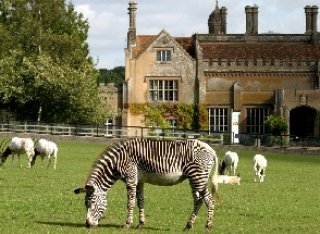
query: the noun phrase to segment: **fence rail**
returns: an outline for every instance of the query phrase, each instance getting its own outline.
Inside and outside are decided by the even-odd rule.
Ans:
[[[152,128],[136,126],[131,126],[121,127],[113,125],[96,125],[74,124],[70,124],[44,123],[38,122],[34,123],[30,122],[7,122],[5,123],[0,123],[0,132],[26,133],[37,134],[62,135],[75,136],[107,137],[143,137],[159,139],[166,139],[189,138],[196,138],[205,137],[206,140],[212,143],[219,144],[223,144],[224,140],[223,134],[219,133],[209,134],[206,132],[195,132],[186,130],[176,129],[164,129]]]
[[[79,126],[75,125],[50,124],[38,123],[27,123],[12,122],[8,123],[1,123],[0,126],[1,132],[5,132],[26,133],[47,134],[56,135],[73,135],[96,136],[102,136],[101,130],[99,127],[95,128],[93,126],[89,125],[83,125]]]
[[[168,129],[152,128],[137,126],[125,126],[119,127],[119,126],[103,124],[99,125],[79,124],[41,123],[43,122],[18,122],[10,122],[0,123],[0,132],[24,133],[57,135],[76,136],[103,137],[113,138],[116,137],[135,137],[161,139],[200,138],[205,141],[212,144],[233,144],[236,137],[237,141],[237,144],[255,146],[281,146],[279,147],[288,146],[320,146],[320,137],[301,137],[285,135],[280,136],[249,134],[237,134],[235,135],[231,133],[211,133],[207,131],[192,131],[180,129]]]

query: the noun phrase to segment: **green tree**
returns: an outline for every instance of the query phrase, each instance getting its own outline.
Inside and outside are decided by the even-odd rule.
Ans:
[[[67,6],[63,0],[0,0],[0,31],[3,36],[0,40],[0,90],[1,106],[9,108],[16,113],[17,118],[25,119],[25,118],[49,121],[78,122],[102,122],[107,114],[98,95],[98,89],[96,82],[98,73],[95,69],[92,59],[89,55],[89,48],[86,42],[89,26],[87,20],[83,19],[82,15],[75,12],[74,7],[70,2]]]
[[[105,115],[100,112],[103,107],[97,91],[96,84],[94,79],[88,79],[88,77],[95,77],[96,70],[90,69],[91,64],[82,63],[83,66],[75,69],[67,65],[61,65],[56,63],[47,55],[42,54],[42,55],[38,57],[37,63],[25,59],[23,64],[25,77],[34,77],[34,82],[30,90],[30,96],[37,97],[31,101],[41,107],[42,118],[52,121],[63,121],[68,120],[68,122],[101,122],[105,120]]]
[[[33,56],[34,58],[43,51],[47,52],[51,57],[61,63],[68,63],[72,66],[80,67],[84,57],[88,59],[89,50],[86,42],[89,26],[87,20],[84,20],[82,14],[75,13],[74,6],[70,3],[66,6],[64,0],[0,0],[1,27],[6,31],[5,35],[6,41],[2,40],[2,46],[5,46],[5,50],[1,50],[3,54],[12,50],[19,50],[23,51],[23,56]]]
[[[116,87],[117,86],[121,86],[123,84],[125,77],[125,69],[123,66],[119,66],[109,70],[107,69],[99,69],[99,75],[97,79],[97,82],[100,83],[114,83]]]
[[[265,124],[266,128],[271,134],[276,135],[280,135],[286,132],[288,128],[288,126],[284,119],[280,116],[272,114],[273,115],[269,115],[265,121]]]

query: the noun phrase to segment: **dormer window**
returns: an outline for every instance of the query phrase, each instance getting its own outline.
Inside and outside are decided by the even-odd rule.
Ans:
[[[157,53],[157,61],[160,62],[166,62],[171,61],[172,57],[171,54],[171,50],[158,50]]]

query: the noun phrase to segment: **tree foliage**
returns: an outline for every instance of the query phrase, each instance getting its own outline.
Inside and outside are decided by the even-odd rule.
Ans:
[[[274,135],[280,135],[286,132],[288,128],[288,126],[284,119],[280,116],[272,114],[273,115],[269,115],[265,121],[265,125],[267,130]]]
[[[86,20],[74,10],[74,6],[70,2],[67,6],[63,0],[0,0],[0,31],[1,35],[0,44],[0,89],[1,107],[15,113],[17,119],[24,119],[66,122],[100,122],[104,120],[106,115],[100,99],[96,82],[98,73],[95,69],[92,59],[89,55],[89,48],[86,42],[89,26]]]
[[[114,83],[116,87],[117,86],[121,86],[123,84],[125,77],[125,69],[123,66],[119,66],[109,70],[107,69],[99,69],[99,75],[97,81],[99,83]]]

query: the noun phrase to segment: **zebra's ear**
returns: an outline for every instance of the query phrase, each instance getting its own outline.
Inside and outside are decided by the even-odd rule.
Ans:
[[[87,185],[83,188],[78,188],[74,190],[75,195],[76,194],[85,193],[90,194],[94,192],[94,187],[90,185]]]
[[[76,194],[85,193],[86,192],[85,188],[76,188],[78,189],[74,189],[74,193]]]

